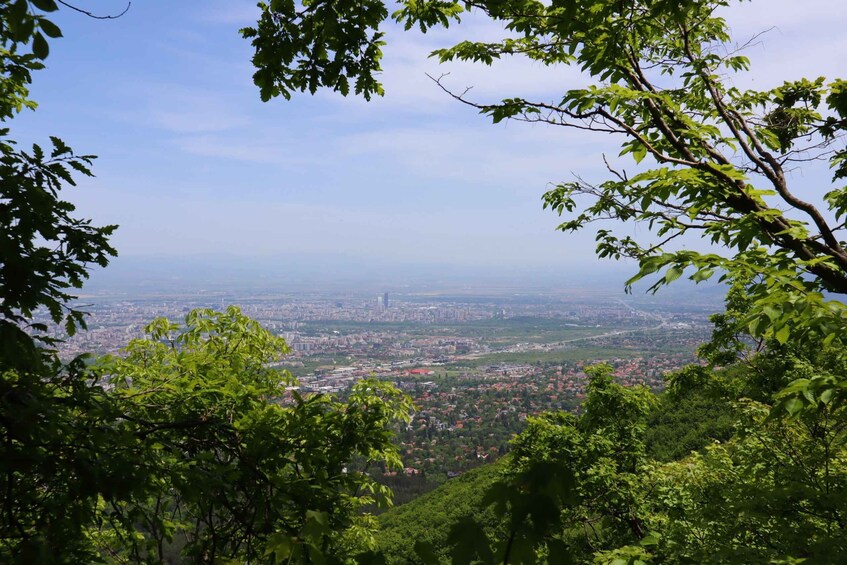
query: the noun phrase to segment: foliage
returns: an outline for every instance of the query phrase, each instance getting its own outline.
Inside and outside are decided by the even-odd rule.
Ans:
[[[43,61],[49,54],[48,38],[57,38],[62,36],[61,31],[57,26],[40,12],[50,13],[57,10],[57,4],[52,0],[16,0],[1,2],[0,7],[0,63],[0,119],[6,121],[25,108],[34,109],[36,104],[28,98],[28,86],[31,82],[31,72],[43,68]],[[23,47],[28,44],[29,50]]]
[[[356,384],[345,404],[325,395],[301,396],[294,390],[284,402],[291,377],[267,366],[288,350],[285,344],[231,306],[225,313],[197,309],[187,315],[184,328],[160,318],[147,326],[148,338],[132,341],[122,356],[102,359],[93,371],[110,384],[121,415],[121,425],[139,459],[133,483],[145,485],[126,502],[104,497],[107,506],[99,515],[100,527],[89,533],[96,542],[118,542],[107,553],[125,555],[130,560],[163,561],[170,543],[176,538],[183,542],[183,553],[200,563],[233,558],[253,562],[273,554],[279,560],[297,561],[315,553],[344,554],[345,535],[359,532],[368,519],[358,513],[368,503],[390,504],[390,493],[365,474],[347,468],[356,456],[395,469],[401,463],[389,429],[393,421],[407,419],[412,403],[390,385],[370,380]]]
[[[735,428],[733,436],[724,442],[711,444],[704,450],[667,464],[654,466],[651,470],[651,527],[662,533],[654,552],[657,561],[701,561],[788,562],[799,558],[814,562],[841,562],[845,557],[843,514],[845,510],[844,490],[847,473],[843,407],[825,396],[822,401],[807,392],[804,396],[820,402],[812,405],[806,398],[805,407],[794,411],[793,416],[783,417],[785,405],[794,406],[790,401],[811,375],[828,380],[845,371],[843,357],[837,349],[815,352],[783,352],[778,366],[766,355],[754,358],[746,374],[754,376],[763,371],[775,371],[792,384],[777,394],[774,406],[742,397],[735,401]],[[738,372],[731,378],[745,380],[744,373]]]
[[[102,427],[112,411],[102,389],[88,381],[82,358],[64,366],[47,348],[54,343],[45,326],[28,322],[35,309],[46,308],[55,323],[63,322],[68,335],[85,326],[84,312],[70,305],[70,288],[82,286],[89,262],[105,266],[109,257],[116,254],[107,239],[116,226],[94,227],[89,221],[71,217],[74,206],[58,197],[62,183],[75,184],[70,169],[88,176],[91,156],[77,157],[59,138],[51,138],[53,148],[48,154],[35,144],[31,153],[15,150],[13,141],[0,136],[0,262],[0,450],[0,470],[5,486],[0,497],[4,518],[0,527],[0,548],[8,541],[19,549],[23,561],[40,561],[46,548],[75,544],[82,524],[91,516],[90,504],[105,482],[113,481],[111,460],[115,455],[111,439]]]
[[[58,363],[44,364],[39,372],[7,370],[2,372],[0,410],[2,417],[2,447],[0,463],[4,484],[0,498],[3,513],[0,522],[0,559],[4,562],[39,563],[89,561],[94,557],[84,538],[84,526],[93,520],[99,495],[123,496],[132,487],[134,460],[131,454],[120,448],[121,438],[113,430],[116,414],[102,386],[90,380],[83,361],[77,360],[64,367]]]
[[[395,420],[407,420],[412,402],[389,384],[368,380],[355,385],[345,403],[321,394],[303,398],[293,390],[286,401],[286,387],[295,381],[267,365],[288,350],[283,342],[231,307],[223,314],[201,309],[188,314],[184,329],[162,318],[147,326],[149,337],[131,342],[122,357],[103,358],[91,370],[78,361],[51,380],[43,379],[32,388],[46,398],[31,398],[26,410],[15,413],[15,427],[3,462],[15,488],[5,502],[7,534],[0,550],[5,560],[48,562],[94,561],[159,563],[181,552],[195,561],[285,559],[293,563],[325,555],[336,560],[372,546],[373,521],[360,511],[370,504],[391,504],[391,493],[364,473],[349,470],[353,459],[395,468],[401,465],[391,432]],[[62,407],[44,427],[44,404]],[[17,385],[18,373],[4,374],[4,384]]]
[[[82,358],[63,365],[49,348],[52,342],[46,327],[28,322],[35,309],[46,308],[55,323],[63,323],[68,334],[85,325],[84,313],[70,304],[72,289],[81,287],[91,263],[104,266],[115,252],[107,241],[116,226],[95,227],[87,220],[73,217],[74,206],[58,197],[63,185],[75,185],[74,175],[90,176],[91,156],[77,156],[62,140],[51,136],[49,150],[34,144],[30,152],[18,149],[7,126],[0,129],[0,339],[0,471],[4,485],[0,498],[0,558],[4,561],[39,562],[83,560],[88,556],[81,529],[93,517],[94,503],[107,484],[120,481],[114,473],[121,467],[121,452],[113,449],[116,439],[109,431],[115,415],[102,387],[88,379]],[[61,37],[60,29],[42,14],[57,10],[53,0],[0,2],[0,119],[7,122],[23,109],[35,109],[35,103],[27,97],[33,71],[41,69],[49,51],[47,39]]]
[[[501,518],[483,503],[484,495],[498,479],[502,471],[504,459],[495,463],[474,469],[448,481],[437,489],[401,506],[396,507],[379,516],[379,529],[375,535],[378,549],[382,552],[389,563],[407,563],[417,561],[415,546],[424,543],[430,544],[435,559],[446,561],[450,556],[448,538],[452,529],[464,519],[474,517],[476,522],[490,538],[502,537],[505,531]]]
[[[0,226],[0,286],[2,293],[0,314],[0,369],[28,369],[39,364],[42,359],[33,341],[21,328],[37,308],[46,308],[55,323],[64,323],[68,333],[72,335],[78,326],[85,326],[84,313],[67,305],[73,297],[67,289],[80,287],[88,275],[87,267],[90,263],[105,266],[116,252],[107,241],[117,226],[93,227],[90,221],[71,217],[74,205],[58,198],[62,184],[75,186],[74,173],[92,177],[89,167],[94,157],[89,155],[78,156],[59,138],[51,136],[49,150],[34,144],[31,152],[18,150],[8,127],[0,128]],[[0,3],[0,118],[5,122],[25,108],[34,109],[36,104],[27,97],[33,71],[41,69],[49,52],[46,37],[61,37],[61,30],[38,11],[51,12],[57,9],[53,0],[19,1]],[[30,330],[48,343],[44,326],[30,326]]]
[[[504,555],[512,562],[537,563],[552,546],[566,544],[560,533],[567,527],[581,528],[587,546],[622,545],[624,541],[642,539],[647,533],[639,511],[644,498],[637,488],[646,458],[645,446],[642,439],[647,417],[655,402],[655,397],[648,389],[639,386],[627,388],[613,382],[611,368],[605,364],[588,369],[590,380],[581,416],[551,414],[532,421],[525,432],[513,441],[513,463],[506,475],[507,492],[517,493],[506,498],[516,535],[514,539],[525,543],[516,556]],[[571,555],[578,551],[574,540],[568,540],[570,548],[559,552]]]
[[[847,86],[844,80],[794,79],[768,91],[741,91],[722,78],[748,69],[748,61],[732,46],[725,22],[714,14],[727,0],[402,1],[392,17],[409,28],[453,25],[465,9],[475,9],[507,29],[500,42],[465,42],[434,52],[439,59],[482,62],[518,55],[546,65],[578,65],[596,84],[565,92],[559,100],[536,102],[517,97],[489,104],[454,96],[496,121],[515,119],[622,135],[621,153],[636,161],[635,174],[609,167],[609,178],[597,184],[580,179],[558,185],[543,196],[545,207],[571,215],[559,228],[571,232],[608,219],[641,222],[650,228],[647,242],[620,236],[602,226],[596,231],[598,256],[637,259],[640,269],[630,282],[659,273],[654,289],[688,275],[697,283],[717,275],[736,284],[728,311],[716,320],[715,340],[702,353],[711,366],[679,373],[671,380],[667,406],[644,388],[615,385],[608,368],[594,368],[582,415],[550,414],[533,419],[514,442],[509,464],[480,504],[500,515],[490,523],[455,513],[440,548],[421,539],[414,549],[425,563],[437,562],[447,547],[453,562],[558,563],[574,560],[600,563],[844,561],[847,480],[844,306],[826,293],[847,294],[847,254],[843,240],[847,210],[847,151],[842,146],[847,124]],[[285,345],[236,310],[191,312],[184,327],[159,319],[118,358],[107,358],[89,370],[81,359],[63,365],[49,348],[43,325],[25,328],[34,309],[44,308],[72,334],[85,320],[70,302],[92,263],[103,265],[116,253],[107,242],[115,226],[93,227],[58,196],[63,184],[74,184],[73,172],[88,176],[91,156],[77,156],[57,137],[49,150],[18,151],[6,128],[0,130],[0,343],[1,475],[0,560],[21,562],[162,561],[177,548],[195,561],[379,562],[364,506],[390,497],[370,477],[347,466],[353,458],[399,466],[389,424],[408,415],[410,401],[388,385],[364,381],[344,403],[328,396],[286,396],[290,377],[268,369]],[[241,31],[255,46],[256,82],[264,99],[324,86],[369,97],[383,92],[377,79],[387,10],[383,2],[272,1],[264,4],[258,26]],[[61,31],[43,15],[58,8],[52,0],[0,2],[0,120],[33,106],[27,87]],[[818,159],[830,163],[834,183],[818,203],[801,197],[786,175],[792,165]],[[673,247],[692,233],[718,247],[712,254]],[[687,432],[662,438],[647,428],[668,417]],[[724,403],[712,428],[703,425],[709,399]],[[677,416],[686,407],[704,415],[685,420]],[[719,441],[702,447],[701,432]]]
[[[702,367],[690,366],[670,376],[669,389],[659,397],[658,406],[648,417],[644,439],[648,455],[656,461],[667,462],[678,460],[716,441],[723,442],[729,440],[733,435],[738,413],[729,400],[732,398],[722,382],[723,378]]]
[[[565,544],[574,558],[604,563],[689,562],[740,560],[747,562],[844,561],[843,520],[845,361],[845,304],[833,298],[847,293],[846,188],[847,83],[842,79],[794,78],[766,91],[741,90],[730,79],[750,67],[718,13],[730,0],[645,1],[587,0],[542,2],[538,0],[403,0],[391,17],[410,29],[454,25],[464,10],[474,10],[505,28],[505,39],[491,42],[463,41],[432,53],[441,61],[458,60],[484,63],[519,55],[544,65],[577,65],[594,83],[550,101],[532,101],[518,96],[493,103],[473,101],[436,81],[449,94],[497,122],[510,118],[621,136],[621,155],[635,161],[632,173],[607,163],[608,177],[596,184],[580,178],[559,184],[544,195],[544,206],[568,217],[558,228],[569,233],[596,225],[597,256],[636,259],[640,269],[628,284],[656,275],[653,291],[686,275],[697,283],[716,276],[733,284],[727,313],[715,317],[715,339],[700,351],[710,366],[681,372],[670,384],[669,402],[706,413],[710,398],[721,404],[714,427],[698,427],[651,442],[678,441],[672,450],[648,450],[644,431],[653,400],[649,393],[616,388],[600,371],[593,378],[583,416],[549,415],[536,420],[515,440],[513,456],[496,502],[509,526],[509,536],[491,543],[472,521],[454,530],[454,561],[534,562],[547,560]],[[261,26],[243,31],[256,47],[257,82],[264,97],[326,86],[345,92],[344,72],[363,94],[379,93],[381,31],[388,12],[370,4],[367,15],[342,10],[344,25],[312,20],[328,4],[315,0],[299,11],[284,2],[262,4]],[[788,176],[789,170],[817,161],[828,162],[833,180],[817,200]],[[327,56],[351,34],[375,39],[367,51],[337,51],[336,58],[356,65],[327,66]],[[621,237],[604,221],[634,221],[647,227],[645,238]],[[721,441],[688,456],[688,448],[703,445],[687,433],[706,433]],[[709,252],[685,248],[692,235],[711,245]],[[674,412],[666,407],[653,415],[653,424]],[[432,561],[432,548],[420,546],[421,559]],[[268,57],[271,39],[280,57]],[[653,461],[651,452],[670,462]]]
[[[830,415],[821,415],[813,421],[802,422],[768,419],[769,407],[756,403],[744,404],[744,416],[738,437],[728,443],[711,445],[706,452],[654,470],[655,508],[650,524],[662,532],[661,542],[655,550],[656,561],[771,562],[799,557],[814,562],[841,562],[845,557],[844,533],[841,518],[845,509],[844,488],[846,475],[843,426],[833,423]]]
[[[93,227],[89,221],[70,217],[75,206],[58,198],[62,183],[75,184],[69,169],[90,177],[91,156],[76,156],[60,139],[52,137],[52,149],[48,154],[38,145],[34,145],[31,154],[14,150],[13,141],[0,142],[0,189],[3,199],[0,205],[0,221],[6,227],[3,234],[4,244],[0,249],[0,284],[3,288],[3,300],[0,304],[0,334],[5,347],[24,348],[28,339],[17,331],[18,325],[26,323],[36,308],[43,307],[49,311],[54,322],[64,322],[67,333],[72,335],[78,326],[85,327],[84,312],[66,305],[73,298],[66,289],[80,287],[87,276],[87,264],[107,265],[109,256],[117,255],[107,240],[117,226]],[[11,354],[3,355],[4,365],[20,367]],[[29,327],[36,332],[46,333],[47,327],[38,325]]]
[[[513,440],[512,449],[498,480],[489,486],[476,480],[477,498],[486,493],[479,506],[490,506],[497,517],[493,526],[489,517],[482,528],[473,511],[467,512],[464,520],[451,520],[431,542],[422,537],[416,548],[424,562],[439,562],[447,548],[453,563],[464,563],[476,559],[486,563],[563,563],[590,557],[594,546],[616,546],[639,540],[646,535],[639,510],[646,503],[638,488],[646,459],[644,442],[640,439],[650,410],[655,407],[655,396],[645,387],[624,387],[613,382],[610,366],[602,365],[590,369],[591,377],[584,414],[580,417],[564,413],[551,413],[529,419],[527,429]],[[452,493],[443,487],[427,497],[437,500]]]
[[[375,29],[387,16],[387,8],[380,0],[327,2],[318,1],[299,4],[289,1],[273,0],[259,3],[263,13],[256,26],[242,29],[243,37],[251,39],[255,52],[253,63],[258,69],[254,75],[254,82],[259,88],[264,102],[278,95],[290,98],[292,90],[315,92],[319,86],[328,86],[346,96],[351,88],[347,77],[355,78],[354,92],[370,99],[373,94],[382,94],[382,89],[374,78],[381,52],[383,33]]]
[[[453,492],[444,486],[423,498],[430,504],[397,509],[382,516],[388,532],[414,532],[416,511],[442,516],[446,509],[480,491],[487,491],[485,498],[473,497],[479,510],[463,509],[472,518],[490,504],[496,515],[480,522],[448,520],[433,533],[431,525],[419,532],[419,558],[428,564],[471,556],[483,562],[537,563],[546,562],[646,563],[735,562],[842,562],[845,553],[843,522],[847,468],[843,407],[833,403],[824,410],[808,405],[788,419],[765,403],[740,398],[736,393],[752,390],[747,376],[766,370],[785,371],[784,379],[804,384],[804,374],[825,377],[845,370],[836,350],[821,354],[792,356],[791,361],[775,367],[765,355],[754,367],[717,372],[694,366],[673,377],[673,388],[657,399],[647,392],[620,387],[603,379],[604,368],[596,369],[587,402],[592,408],[580,417],[561,413],[533,418],[526,431],[517,437],[496,482],[478,480]],[[399,562],[397,549],[413,545],[411,539],[401,543],[394,535],[383,537],[389,562]],[[719,432],[720,437],[704,438],[694,447],[685,439],[702,430]],[[705,404],[722,404],[720,425],[710,427],[711,414]],[[666,423],[666,416],[693,407],[700,409]],[[679,390],[674,387],[698,381],[700,385]],[[478,470],[478,474],[494,472],[495,467]]]

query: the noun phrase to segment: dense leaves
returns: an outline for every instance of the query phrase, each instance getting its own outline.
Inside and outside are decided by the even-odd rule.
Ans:
[[[843,513],[847,510],[847,452],[843,408],[826,398],[810,396],[792,417],[783,417],[782,398],[796,385],[806,390],[804,375],[828,376],[845,370],[838,351],[809,354],[780,351],[777,356],[768,351],[750,358],[744,365],[716,371],[699,365],[669,376],[670,389],[657,397],[641,388],[628,389],[611,382],[607,368],[595,367],[583,414],[556,413],[533,418],[525,431],[514,439],[512,453],[496,465],[469,475],[463,484],[448,484],[419,500],[381,517],[386,531],[379,535],[390,562],[402,563],[413,542],[398,540],[398,532],[414,533],[417,511],[444,517],[442,526],[419,532],[418,555],[423,562],[464,562],[462,556],[491,563],[633,563],[796,562],[840,563],[845,557]],[[776,380],[795,383],[768,404],[745,396],[772,398],[767,386]],[[455,506],[463,512],[464,521],[446,513]],[[773,373],[772,378],[760,379],[760,373]],[[487,492],[484,499],[468,493]],[[467,509],[466,500],[478,506]]]
[[[84,528],[95,519],[98,495],[122,496],[132,489],[136,478],[136,454],[125,446],[115,427],[117,415],[101,384],[91,380],[83,363],[78,360],[64,367],[56,361],[41,366],[39,372],[6,370],[0,374],[0,469],[5,487],[0,492],[2,515],[0,522],[0,561],[28,563],[73,562],[91,560],[95,556],[85,539]]]
[[[33,368],[42,360],[34,342],[22,329],[37,308],[47,308],[54,322],[63,323],[69,335],[85,324],[83,312],[69,305],[73,297],[69,290],[81,287],[91,265],[105,266],[116,252],[107,241],[117,226],[96,227],[88,220],[73,217],[74,205],[58,197],[63,185],[75,186],[74,175],[91,176],[90,166],[94,157],[89,155],[77,155],[59,138],[51,136],[48,150],[34,144],[30,152],[19,150],[7,126],[0,129],[0,274],[0,370]],[[55,2],[43,0],[31,3],[24,0],[0,3],[0,119],[6,121],[25,108],[35,109],[35,103],[27,97],[33,71],[43,68],[42,60],[47,57],[48,49],[45,35],[52,38],[61,37],[60,29],[38,12],[56,11]],[[47,327],[29,325],[30,331],[44,341]]]
[[[441,487],[414,500],[379,516],[379,530],[376,535],[377,545],[390,563],[402,563],[415,562],[418,558],[416,547],[421,550],[428,546],[435,560],[446,561],[450,559],[451,550],[448,540],[451,532],[465,518],[472,516],[489,539],[505,538],[506,529],[501,518],[490,507],[486,507],[483,501],[486,494],[501,477],[502,461],[469,471],[447,482]]]
[[[580,416],[557,414],[538,418],[515,440],[510,465],[491,503],[499,509],[509,534],[493,541],[472,520],[458,523],[448,541],[455,562],[540,562],[570,555],[578,560],[612,563],[748,561],[752,562],[843,562],[844,473],[845,305],[834,297],[847,294],[846,189],[847,88],[843,79],[789,77],[781,86],[761,91],[738,89],[727,78],[750,67],[718,12],[729,0],[424,1],[402,1],[392,17],[410,29],[453,25],[464,10],[474,10],[505,28],[504,39],[492,42],[464,41],[433,52],[440,61],[461,60],[486,64],[514,55],[547,65],[576,65],[594,81],[589,87],[567,90],[558,99],[534,101],[517,96],[497,102],[477,101],[441,88],[496,122],[512,119],[616,135],[622,140],[620,156],[633,158],[633,172],[607,163],[609,174],[597,182],[578,179],[560,183],[544,195],[543,205],[566,217],[558,229],[569,232],[595,227],[598,257],[637,259],[639,271],[628,283],[652,276],[654,291],[685,276],[698,283],[716,277],[733,284],[726,313],[715,316],[715,338],[700,351],[707,366],[691,368],[671,378],[664,406],[654,410],[652,396],[645,391],[620,389],[598,368]],[[378,35],[386,12],[374,11],[316,35],[304,15],[272,2],[263,6],[262,28],[248,31],[257,49],[257,81],[265,98],[275,93],[266,86],[278,81],[300,90],[340,84],[310,53],[329,51],[351,27]],[[832,169],[832,184],[817,201],[787,170],[827,161]],[[358,58],[348,71],[366,93],[379,92],[379,56]],[[296,27],[305,40],[285,43],[282,64],[262,59],[261,41]],[[608,220],[640,223],[644,237],[620,236]],[[419,545],[420,558],[431,563],[434,547]],[[692,235],[709,245],[688,249]],[[684,417],[683,408],[714,418]]]
[[[845,80],[792,78],[773,90],[741,91],[722,78],[748,69],[717,12],[727,0],[403,1],[391,16],[384,2],[265,2],[258,25],[241,30],[255,48],[256,82],[264,99],[325,87],[369,97],[383,93],[378,79],[385,21],[391,17],[409,29],[453,25],[464,10],[477,10],[507,30],[501,42],[464,41],[433,53],[442,61],[457,59],[485,63],[516,54],[546,65],[577,65],[596,82],[544,102],[517,97],[490,103],[455,97],[496,121],[515,119],[621,135],[621,156],[632,156],[635,173],[609,167],[608,179],[593,183],[580,179],[557,185],[544,196],[544,205],[567,217],[559,229],[572,232],[609,219],[647,225],[648,238],[621,237],[605,224],[595,230],[599,257],[637,259],[640,269],[630,282],[656,275],[655,289],[686,276],[698,282],[717,276],[733,283],[726,312],[715,318],[715,339],[701,350],[704,364],[671,376],[665,396],[615,384],[607,367],[595,367],[581,413],[537,416],[513,442],[513,453],[478,505],[500,516],[491,522],[451,513],[445,535],[413,540],[420,561],[504,563],[840,562],[847,559],[844,515],[847,510],[845,306],[831,296],[847,293],[847,254],[844,243],[847,165],[847,88]],[[391,386],[366,380],[346,400],[298,394],[289,375],[269,368],[285,350],[285,344],[234,309],[191,312],[182,326],[159,319],[119,357],[62,364],[48,348],[47,328],[28,321],[42,307],[71,334],[85,322],[70,300],[92,264],[104,265],[115,252],[107,242],[115,226],[94,227],[58,196],[61,188],[89,172],[92,157],[75,155],[60,139],[23,151],[0,129],[0,459],[0,558],[5,562],[163,562],[179,553],[196,562],[380,562],[365,507],[391,497],[358,466],[401,464],[391,441],[391,422],[407,418],[410,402]],[[0,120],[34,106],[27,87],[62,31],[43,15],[58,9],[52,0],[0,1]],[[828,161],[834,177],[820,202],[801,195],[785,170],[811,161]],[[677,247],[688,233],[714,245],[711,253]]]
[[[408,418],[411,402],[390,385],[366,380],[354,386],[346,403],[324,395],[301,397],[296,391],[286,394],[292,377],[267,366],[288,350],[283,342],[231,307],[224,313],[198,309],[187,316],[184,328],[160,318],[148,326],[149,338],[133,341],[122,356],[102,359],[94,370],[110,383],[127,441],[137,453],[135,488],[132,498],[118,501],[105,496],[106,507],[98,514],[99,527],[89,531],[93,540],[106,555],[126,555],[127,559],[161,562],[173,551],[172,543],[178,539],[183,553],[199,563],[232,558],[252,562],[275,555],[278,560],[298,561],[316,553],[338,556],[345,554],[346,535],[367,535],[369,520],[358,512],[369,503],[390,504],[390,494],[365,474],[349,468],[354,458],[396,469],[401,463],[391,440],[390,423]]]
[[[183,328],[161,318],[148,326],[149,338],[132,341],[123,356],[101,359],[91,370],[78,363],[57,370],[56,377],[28,381],[13,371],[4,374],[5,470],[10,490],[4,490],[4,536],[0,555],[23,562],[71,562],[92,560],[161,562],[182,553],[201,563],[226,557],[254,561],[276,556],[294,563],[311,555],[342,556],[371,546],[373,522],[359,511],[370,504],[390,504],[390,491],[351,467],[353,460],[395,468],[401,466],[391,433],[392,422],[408,419],[411,401],[388,384],[366,381],[356,385],[345,403],[320,394],[304,398],[286,388],[294,383],[289,374],[267,367],[287,350],[285,344],[231,306],[224,314],[205,310],[190,312]],[[28,403],[12,412],[10,404],[27,387]]]
[[[29,320],[36,308],[46,308],[55,323],[64,322],[66,331],[72,335],[78,326],[85,327],[84,312],[67,305],[72,296],[67,289],[80,287],[88,275],[87,266],[91,264],[106,266],[110,257],[117,254],[107,241],[117,226],[93,227],[90,221],[73,218],[74,205],[58,198],[63,183],[75,185],[71,170],[90,177],[91,156],[76,156],[59,138],[51,138],[52,148],[47,154],[39,145],[33,146],[32,153],[14,151],[11,141],[0,145],[0,195],[0,222],[4,226],[0,248],[0,284],[3,290],[3,300],[0,306],[0,334],[6,344],[27,340],[14,329]],[[3,358],[1,366],[16,366],[10,355]],[[47,328],[40,326],[30,327],[37,332],[45,333]]]
[[[85,325],[83,312],[71,304],[73,288],[80,288],[92,263],[104,266],[115,251],[107,242],[115,226],[95,227],[87,220],[73,217],[74,206],[58,196],[63,186],[75,185],[75,176],[90,176],[91,156],[78,156],[61,140],[52,136],[47,149],[35,144],[30,152],[19,150],[7,127],[0,128],[0,473],[4,486],[0,495],[0,560],[27,562],[68,562],[92,557],[82,531],[93,518],[97,496],[106,489],[122,489],[126,475],[118,471],[126,462],[110,427],[116,416],[103,388],[89,378],[82,358],[65,365],[52,353],[46,327],[29,322],[36,309],[46,309],[55,323],[63,323],[68,334]],[[33,72],[42,68],[49,51],[45,37],[61,37],[61,30],[40,13],[56,10],[54,1],[0,2],[0,117],[5,123],[23,109],[36,107],[27,95]]]
[[[263,12],[256,26],[242,29],[243,37],[251,39],[255,52],[253,63],[258,68],[253,78],[265,101],[279,95],[290,98],[292,91],[308,90],[314,94],[319,86],[328,86],[346,96],[351,88],[349,79],[354,79],[353,91],[369,100],[373,94],[382,94],[382,90],[374,76],[379,70],[383,33],[376,28],[387,16],[387,10],[383,2],[376,0],[361,1],[349,0],[329,2],[321,0],[299,3],[283,0],[258,3]]]

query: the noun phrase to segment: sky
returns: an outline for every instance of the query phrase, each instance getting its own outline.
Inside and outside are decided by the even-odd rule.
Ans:
[[[54,19],[66,36],[52,43],[46,69],[37,73],[31,93],[40,108],[14,119],[12,136],[22,141],[45,141],[48,135],[59,135],[79,153],[97,154],[96,179],[84,181],[66,197],[78,205],[78,214],[99,223],[121,225],[112,241],[124,260],[159,258],[177,266],[183,258],[212,257],[245,261],[326,257],[354,263],[459,265],[491,269],[590,268],[595,267],[593,234],[566,235],[554,230],[560,220],[542,207],[541,197],[551,184],[579,177],[600,181],[605,177],[602,156],[619,153],[614,137],[516,122],[494,125],[473,110],[450,99],[427,76],[448,73],[447,84],[487,102],[515,95],[553,100],[567,89],[587,84],[586,78],[570,68],[553,69],[516,59],[487,68],[465,64],[438,65],[427,53],[465,38],[495,39],[503,32],[474,16],[455,29],[424,34],[389,28],[383,68],[386,97],[367,102],[327,91],[262,103],[252,82],[251,47],[237,32],[257,18],[254,1],[167,2],[160,0],[135,0],[122,18],[101,22],[63,9]],[[790,78],[847,75],[847,2],[836,0],[756,0],[733,6],[724,13],[740,41],[770,29],[747,50],[754,72],[735,80],[739,86],[770,87]],[[79,6],[100,13],[121,12],[121,1],[77,0]],[[639,226],[621,226],[623,233],[639,233]]]

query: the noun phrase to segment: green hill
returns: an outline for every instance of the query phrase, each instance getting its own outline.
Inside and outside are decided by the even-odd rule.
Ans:
[[[465,516],[473,516],[491,536],[497,530],[499,522],[491,508],[483,508],[483,497],[490,486],[497,480],[507,457],[492,464],[479,467],[450,480],[436,489],[406,504],[397,507],[379,516],[380,530],[377,535],[378,548],[383,551],[389,563],[415,563],[419,561],[414,551],[414,545],[419,540],[432,542],[442,559],[447,559],[446,542],[451,526]]]

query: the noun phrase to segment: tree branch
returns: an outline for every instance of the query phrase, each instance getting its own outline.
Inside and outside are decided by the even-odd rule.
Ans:
[[[75,11],[83,14],[91,18],[101,20],[111,20],[120,18],[128,12],[131,7],[131,1],[129,1],[123,11],[115,15],[111,15],[99,16],[91,12],[75,6],[64,0],[55,0],[59,3]]]

